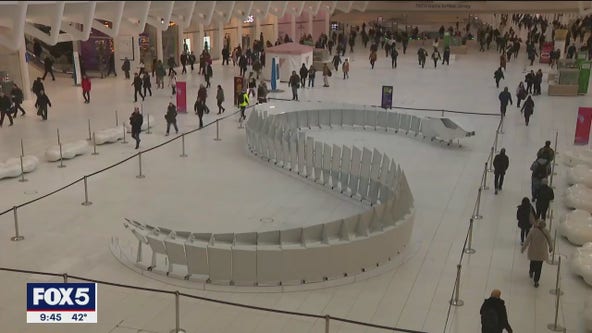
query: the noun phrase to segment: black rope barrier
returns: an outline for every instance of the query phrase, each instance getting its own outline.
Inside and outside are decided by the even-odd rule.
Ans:
[[[241,303],[227,301],[206,297],[162,289],[142,287],[126,284],[118,283],[62,273],[55,273],[18,269],[4,267],[0,267],[0,271],[57,277],[62,277],[67,276],[68,279],[90,282],[114,287],[166,294],[178,294],[185,297],[213,303],[254,310],[281,314],[302,317],[321,319],[328,318],[324,315],[284,310],[263,307]],[[352,320],[344,318],[328,316],[330,319],[356,325],[382,329],[399,332],[410,333],[426,333],[428,332],[400,328],[387,326]]]

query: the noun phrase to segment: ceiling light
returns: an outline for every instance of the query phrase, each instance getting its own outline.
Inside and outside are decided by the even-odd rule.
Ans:
[[[164,18],[161,18],[161,24],[164,24],[165,22]]]

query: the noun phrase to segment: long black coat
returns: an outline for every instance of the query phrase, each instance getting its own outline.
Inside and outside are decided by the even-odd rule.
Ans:
[[[139,132],[141,131],[141,127],[143,123],[143,117],[141,113],[137,113],[133,112],[129,119],[131,127],[132,128],[132,132]]]

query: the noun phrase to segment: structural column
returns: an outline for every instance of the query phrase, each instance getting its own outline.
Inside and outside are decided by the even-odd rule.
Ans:
[[[273,45],[278,40],[279,36],[279,26],[278,21],[279,23],[279,18],[276,16],[274,16],[273,23],[273,37],[271,41]]]
[[[259,40],[259,38],[261,31],[261,17],[260,19],[257,15],[255,18],[255,31],[254,35],[252,39],[252,42],[256,41],[254,40]]]
[[[178,57],[184,50],[184,38],[183,29],[182,25],[178,24],[177,24],[179,49],[179,55],[175,55]]]
[[[291,14],[291,18],[290,27],[291,27],[290,32],[290,38],[294,41],[296,41],[297,40],[296,35],[296,16],[293,14]]]
[[[218,24],[217,37],[217,41],[216,54],[221,60],[222,56],[222,50],[224,46],[224,23],[221,21],[219,21]]]
[[[203,52],[204,46],[204,36],[205,34],[204,29],[204,25],[200,23],[199,25],[199,29],[198,36],[196,39],[197,46],[196,51],[197,49],[197,54],[199,55]],[[198,56],[197,56],[198,58],[200,57]]]
[[[22,36],[23,40],[21,42],[21,46],[18,52],[19,63],[21,79],[21,85],[20,87],[23,92],[25,100],[31,99],[31,93],[30,88],[31,86],[29,74],[29,68],[26,59],[26,46],[24,34]]]
[[[243,30],[243,26],[242,28],[243,23],[241,19],[237,19],[237,34],[238,42],[237,44],[241,46],[241,48],[243,47],[242,42]]]
[[[156,30],[156,52],[157,58],[158,60],[162,60],[164,63],[163,51],[163,47],[162,30],[157,27]]]
[[[325,18],[324,16],[325,33],[329,36],[330,34],[330,15],[329,11],[324,11]]]
[[[307,13],[308,17],[307,28],[307,32],[305,33],[312,35],[313,33],[313,16],[312,12],[308,11]]]

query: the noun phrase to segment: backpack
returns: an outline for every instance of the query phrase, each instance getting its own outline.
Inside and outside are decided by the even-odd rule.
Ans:
[[[488,305],[481,316],[481,323],[483,332],[500,332],[500,325],[498,315],[496,309],[492,305]]]

